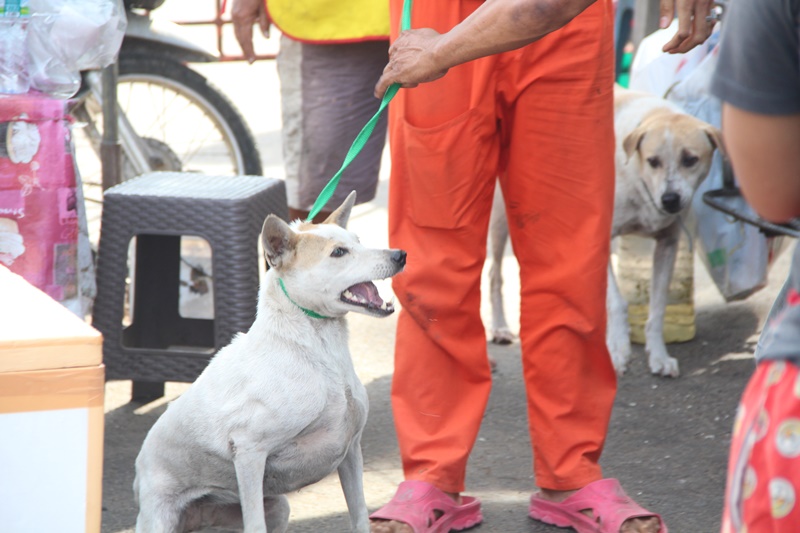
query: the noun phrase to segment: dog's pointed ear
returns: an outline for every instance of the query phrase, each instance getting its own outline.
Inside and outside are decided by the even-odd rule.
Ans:
[[[622,145],[627,157],[627,160],[629,160],[634,151],[639,149],[640,146],[646,131],[644,128],[638,127],[624,138]]]
[[[356,191],[352,191],[347,197],[340,207],[335,210],[323,223],[332,224],[336,224],[344,228],[346,228],[353,205],[354,206],[356,199]]]
[[[723,141],[721,132],[718,128],[709,125],[705,130],[705,132],[711,143],[720,153],[723,158],[727,158],[727,153]]]
[[[265,220],[262,229],[261,237],[265,258],[268,264],[272,268],[280,268],[287,257],[287,253],[294,249],[295,241],[295,234],[288,224],[274,214],[269,214]]]

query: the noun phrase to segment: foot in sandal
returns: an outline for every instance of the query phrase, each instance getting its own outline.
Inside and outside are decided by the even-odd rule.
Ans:
[[[559,527],[571,527],[579,533],[668,533],[667,528],[660,516],[644,509],[634,502],[623,490],[616,479],[604,479],[591,483],[579,490],[570,492],[540,491],[532,496],[529,509],[529,517]]]
[[[480,523],[482,519],[479,500],[472,497],[455,495],[455,499],[428,483],[419,481],[404,481],[399,486],[393,498],[387,504],[371,515],[371,533],[447,533],[451,531],[458,531],[472,527]]]

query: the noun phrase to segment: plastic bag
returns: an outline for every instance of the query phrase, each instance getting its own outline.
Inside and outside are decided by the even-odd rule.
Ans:
[[[77,185],[72,141],[66,113],[66,102],[35,93],[0,97],[0,213],[0,262],[61,303],[81,318],[86,317],[95,292],[94,272],[86,227],[84,203]]]
[[[54,97],[68,98],[77,92],[81,82],[80,71],[104,68],[115,61],[125,33],[127,20],[121,0],[30,0],[32,14],[27,43],[30,55],[30,68],[31,87]]]
[[[630,82],[629,89],[646,92],[663,97],[677,84],[687,77],[702,61],[717,42],[718,34],[714,34],[703,44],[684,54],[669,54],[662,51],[663,46],[674,36],[678,28],[677,18],[668,28],[656,31],[643,39],[637,49],[631,67]]]
[[[705,204],[703,194],[707,191],[723,188],[723,158],[717,149],[708,175],[698,188],[692,200],[693,230],[700,258],[722,296],[728,301],[744,299],[767,285],[769,267],[785,246],[784,237],[766,237],[758,227],[735,218]],[[632,70],[631,87],[657,94],[677,104],[686,112],[718,128],[721,124],[721,102],[710,93],[710,81],[718,60],[718,29],[704,45],[682,55],[670,55],[660,51],[663,45],[674,33],[674,28],[658,31],[642,41],[642,59],[637,51]],[[736,211],[756,215],[742,197],[730,200],[738,202]]]

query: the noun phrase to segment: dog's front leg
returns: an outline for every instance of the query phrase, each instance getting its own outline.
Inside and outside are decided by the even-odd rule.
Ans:
[[[607,320],[606,343],[611,356],[613,365],[618,375],[622,375],[626,371],[631,352],[630,333],[627,310],[628,304],[618,287],[611,263],[609,262],[608,266],[607,287]]]
[[[669,288],[676,259],[680,234],[680,222],[677,221],[656,236],[656,244],[653,259],[653,272],[650,289],[649,313],[645,328],[645,347],[649,357],[649,365],[652,373],[666,376],[677,377],[679,373],[678,360],[669,356],[663,337],[664,320]]]
[[[263,482],[267,455],[266,451],[260,448],[246,438],[238,439],[233,435],[230,441],[240,500],[244,527],[244,533],[267,533],[264,511],[263,488]]]
[[[363,460],[360,442],[360,433],[352,441],[344,458],[338,467],[338,474],[347,505],[353,531],[359,533],[368,533],[370,529],[367,508],[363,488]]]

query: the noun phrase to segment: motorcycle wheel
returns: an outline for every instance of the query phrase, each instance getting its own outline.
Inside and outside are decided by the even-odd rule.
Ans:
[[[254,137],[242,116],[231,101],[200,74],[168,56],[156,56],[122,52],[118,62],[118,85],[117,96],[119,108],[125,114],[133,129],[144,141],[152,170],[195,172],[216,175],[262,175],[261,159]],[[78,165],[83,181],[86,201],[102,203],[101,174],[99,150],[102,133],[102,110],[99,102],[90,95],[71,112],[83,126],[77,129],[76,140]],[[129,179],[137,174],[126,154],[122,145],[122,181]],[[88,141],[92,149],[82,149],[82,141]]]

